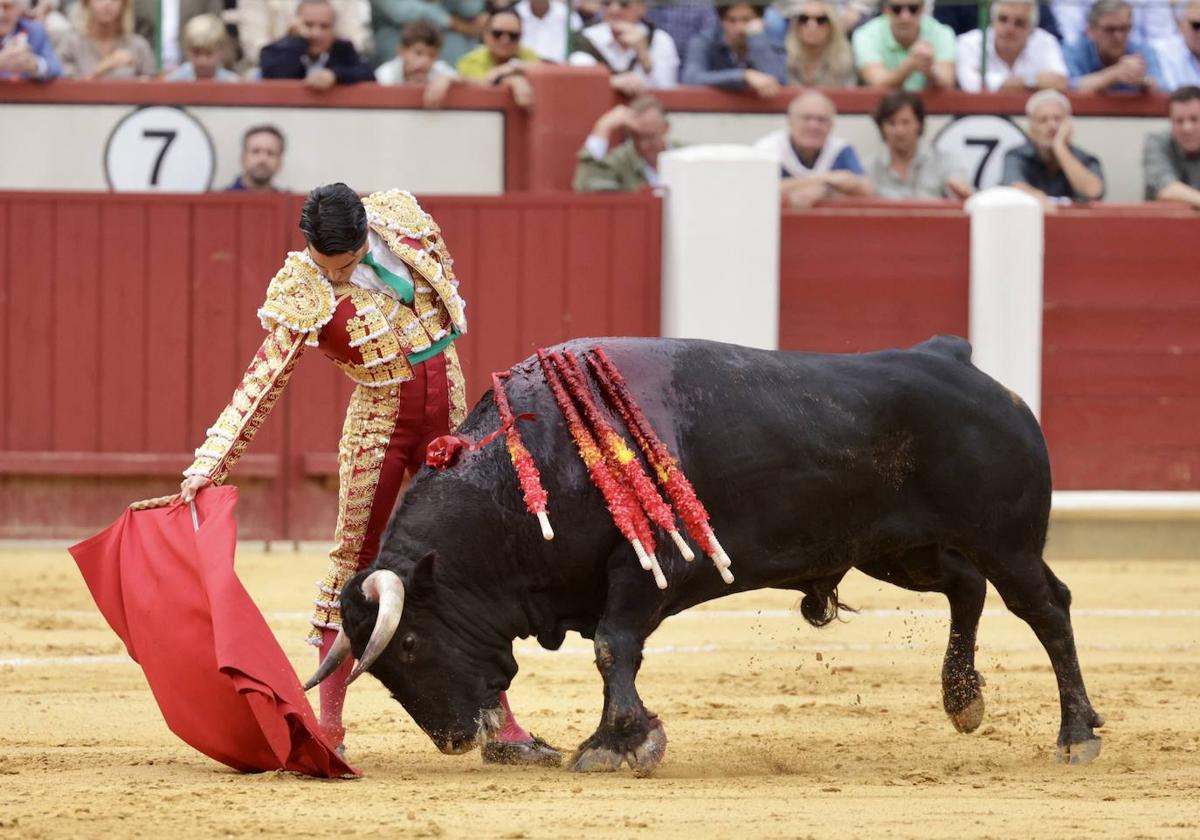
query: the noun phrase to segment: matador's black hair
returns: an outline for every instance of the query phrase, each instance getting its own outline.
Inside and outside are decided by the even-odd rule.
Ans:
[[[299,227],[307,242],[321,254],[329,255],[356,252],[366,240],[368,229],[365,209],[358,195],[347,185],[339,182],[315,188],[308,195],[301,211]]]

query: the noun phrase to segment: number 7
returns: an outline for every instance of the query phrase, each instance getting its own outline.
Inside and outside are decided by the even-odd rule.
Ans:
[[[981,187],[981,178],[988,161],[999,144],[998,138],[965,138],[963,143],[967,146],[980,146],[986,148],[983,156],[976,170],[973,184],[977,189]]]
[[[157,186],[162,163],[168,150],[178,134],[176,130],[159,130],[147,129],[142,132],[143,139],[160,139],[165,141],[156,158],[150,177],[150,186]]]

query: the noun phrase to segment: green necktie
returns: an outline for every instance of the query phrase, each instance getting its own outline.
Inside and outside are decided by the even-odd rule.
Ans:
[[[405,278],[390,271],[378,263],[368,251],[361,262],[369,267],[383,283],[394,290],[398,295],[401,301],[406,304],[412,304],[414,297],[413,284]]]

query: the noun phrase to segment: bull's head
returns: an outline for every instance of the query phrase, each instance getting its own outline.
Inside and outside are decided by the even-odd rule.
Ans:
[[[344,626],[330,653],[306,685],[308,689],[333,673],[353,652],[359,659],[348,681],[370,670],[444,753],[462,753],[477,745],[484,733],[498,729],[503,723],[498,694],[508,686],[516,669],[509,643],[486,644],[475,630],[470,616],[452,613],[453,606],[440,604],[433,580],[433,554],[416,563],[406,581],[389,568],[360,573],[345,584],[340,597]]]

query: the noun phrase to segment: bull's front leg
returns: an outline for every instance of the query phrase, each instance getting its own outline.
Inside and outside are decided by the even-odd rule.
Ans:
[[[641,663],[644,636],[616,622],[605,620],[597,628],[594,640],[597,666],[604,680],[604,704],[601,722],[594,734],[581,744],[571,759],[570,768],[578,772],[615,771],[627,762],[638,776],[650,775],[665,755],[667,739],[661,721],[644,707],[635,687],[635,678]]]

